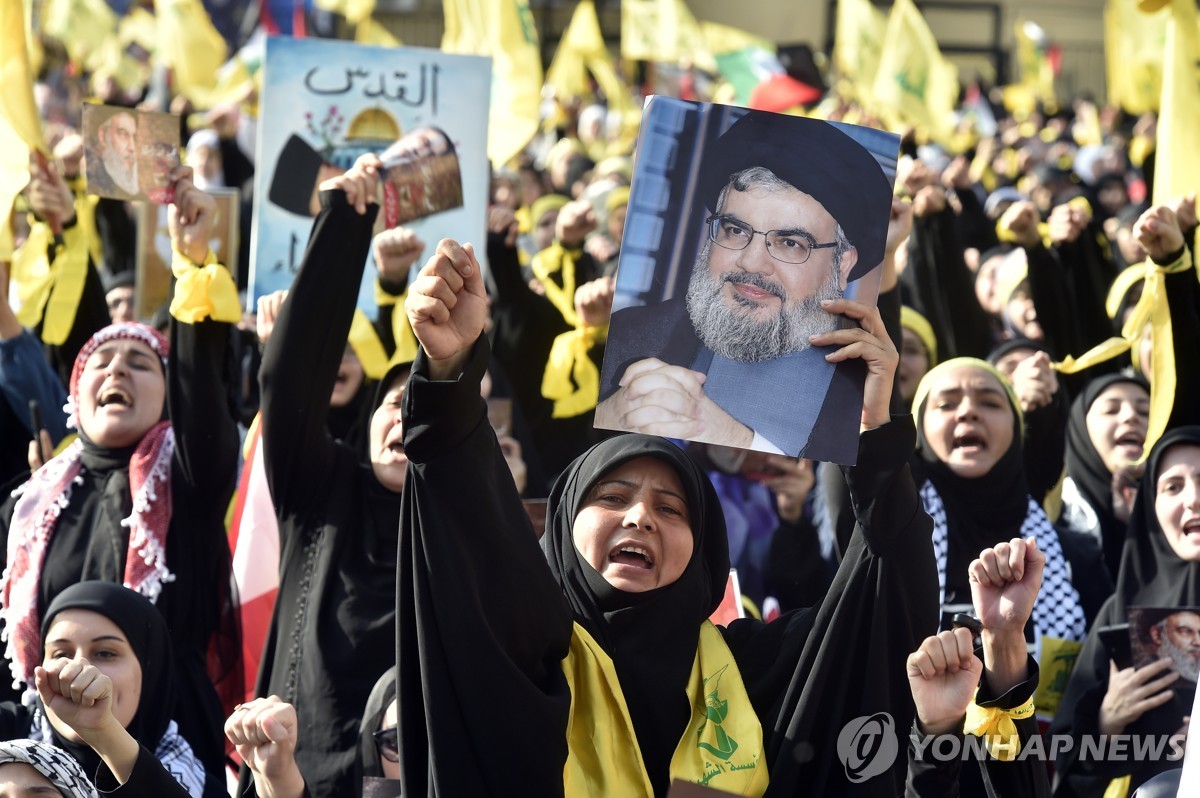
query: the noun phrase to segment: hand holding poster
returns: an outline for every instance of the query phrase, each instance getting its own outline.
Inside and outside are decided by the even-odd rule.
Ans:
[[[173,201],[172,172],[180,166],[180,135],[179,118],[169,114],[138,111],[119,107],[85,104],[83,111],[86,173],[88,193],[120,200],[148,200],[165,206]]]
[[[602,376],[595,425],[849,464],[856,458],[865,371],[859,359],[834,364],[825,357],[841,348],[825,338],[818,347],[809,338],[860,325],[842,305],[833,313],[821,302],[844,299],[874,305],[887,231],[899,138],[883,131],[767,113],[655,97],[644,114]]]
[[[382,193],[376,231],[402,224],[424,241],[435,242],[445,237],[484,243],[488,169],[486,151],[490,68],[486,58],[448,54],[429,49],[369,47],[345,42],[271,37],[266,42],[261,118],[271,122],[259,126],[256,202],[250,265],[251,300],[290,285],[318,208],[318,186],[325,180],[346,172],[363,153],[378,153],[389,169]],[[373,305],[370,269],[358,305],[369,309]]]

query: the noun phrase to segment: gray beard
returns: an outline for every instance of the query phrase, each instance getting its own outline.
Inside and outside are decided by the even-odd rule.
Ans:
[[[1159,647],[1160,656],[1165,656],[1171,659],[1174,670],[1178,672],[1181,678],[1193,682],[1197,682],[1200,675],[1200,656],[1188,652],[1174,645],[1164,636],[1163,640]]]
[[[686,296],[686,303],[690,318],[700,341],[717,355],[739,362],[762,362],[809,349],[809,336],[831,331],[837,327],[837,319],[820,308],[822,300],[839,298],[843,295],[837,268],[831,268],[828,279],[815,294],[789,303],[782,285],[757,273],[734,269],[715,277],[710,274],[709,264],[712,241],[706,241],[697,258]],[[768,292],[781,299],[781,309],[766,319],[757,319],[755,311],[761,306],[734,295],[734,302],[746,309],[729,308],[722,295],[726,283],[742,283]],[[807,264],[790,268],[806,268]]]
[[[139,193],[136,161],[132,168],[127,168],[123,159],[116,151],[110,148],[104,148],[102,159],[105,169],[117,186],[127,193],[134,194]]]

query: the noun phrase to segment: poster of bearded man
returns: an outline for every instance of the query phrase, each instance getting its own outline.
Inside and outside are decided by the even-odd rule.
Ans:
[[[171,174],[180,164],[180,126],[178,117],[170,114],[139,111],[122,107],[85,104],[83,111],[85,154],[85,172],[88,193],[112,199],[149,201],[160,204],[173,202]]]
[[[840,347],[815,345],[810,338],[859,323],[825,309],[824,301],[846,298],[872,307],[877,301],[900,138],[880,130],[726,106],[655,97],[647,105],[642,121],[595,418],[596,427],[645,433],[852,465],[856,459],[865,369],[859,358],[834,364],[825,357]]]

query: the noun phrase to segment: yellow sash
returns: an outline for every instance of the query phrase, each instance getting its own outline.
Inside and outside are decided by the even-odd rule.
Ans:
[[[1054,367],[1064,374],[1073,374],[1130,351],[1140,339],[1145,326],[1149,323],[1153,350],[1151,374],[1151,396],[1149,422],[1143,454],[1139,461],[1143,461],[1164,431],[1172,410],[1176,384],[1175,355],[1173,345],[1172,323],[1165,285],[1166,275],[1192,270],[1191,255],[1185,247],[1182,257],[1170,264],[1160,267],[1148,258],[1145,263],[1145,285],[1141,297],[1121,329],[1121,337],[1111,338],[1077,358],[1068,357]]]
[[[407,289],[399,295],[391,294],[385,291],[377,280],[375,284],[374,296],[378,307],[394,306],[391,319],[391,325],[395,349],[388,366],[398,363],[404,363],[413,361],[417,355],[418,344],[407,318],[405,307]]]
[[[705,785],[737,795],[761,796],[769,785],[760,723],[751,704],[732,655],[716,627],[706,620],[701,628],[696,656],[686,690],[694,713],[671,759],[670,778]],[[573,697],[568,726],[569,755],[563,772],[566,796],[653,796],[653,792],[612,660],[586,631],[576,622],[569,652],[562,664]]]
[[[39,221],[32,224],[28,238],[13,254],[13,278],[22,305],[15,315],[23,326],[31,328],[42,322],[41,340],[50,345],[61,345],[72,329],[88,273],[88,252],[86,236],[78,223],[62,231],[62,244],[56,245],[53,262],[47,253],[53,241],[53,233],[48,225]]]
[[[576,287],[575,256],[558,242],[534,256],[531,269],[544,288],[547,299],[559,310],[565,321],[575,329],[557,336],[553,343],[543,376],[542,396],[554,402],[553,418],[568,418],[583,414],[596,406],[599,390],[599,371],[587,353],[593,346],[607,338],[608,326],[589,327],[582,324],[575,311],[574,298]],[[561,288],[553,278],[555,273],[561,273],[563,283]]]
[[[964,733],[984,738],[989,753],[998,760],[1007,762],[1015,760],[1020,751],[1021,741],[1015,724],[1016,720],[1033,717],[1035,710],[1034,700],[1032,696],[1018,708],[1006,710],[995,707],[983,708],[973,701],[968,705],[964,727]]]

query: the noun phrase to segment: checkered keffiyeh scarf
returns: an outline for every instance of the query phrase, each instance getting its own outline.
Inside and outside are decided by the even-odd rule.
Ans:
[[[77,440],[43,466],[12,494],[16,499],[7,544],[7,567],[0,578],[0,616],[5,622],[3,637],[15,687],[23,682],[32,690],[34,668],[42,659],[38,605],[40,578],[46,554],[60,514],[70,503],[73,487],[83,483],[82,440]],[[172,513],[170,480],[175,438],[170,422],[160,421],[143,436],[130,459],[128,472],[133,512],[120,523],[130,531],[122,584],[156,601],[163,584],[175,578],[167,569],[165,544]],[[161,358],[165,370],[169,344],[161,334],[144,324],[114,324],[96,333],[81,350],[74,365],[69,403],[70,426],[77,426],[78,382],[85,362],[100,345],[113,339],[134,339],[146,344]]]
[[[31,740],[13,740],[0,743],[0,764],[15,763],[23,763],[31,766],[49,780],[65,798],[98,798],[97,790],[86,776],[78,762],[66,752],[50,744]]]
[[[1065,640],[1083,642],[1087,629],[1085,616],[1078,593],[1071,582],[1070,570],[1056,531],[1043,510],[1033,499],[1029,498],[1028,510],[1020,532],[1021,538],[1036,537],[1038,547],[1047,558],[1041,589],[1034,605],[1033,616],[1036,634]],[[920,491],[925,510],[933,521],[932,541],[937,562],[939,583],[939,603],[944,605],[949,544],[945,510],[942,500],[932,482],[928,480]]]

